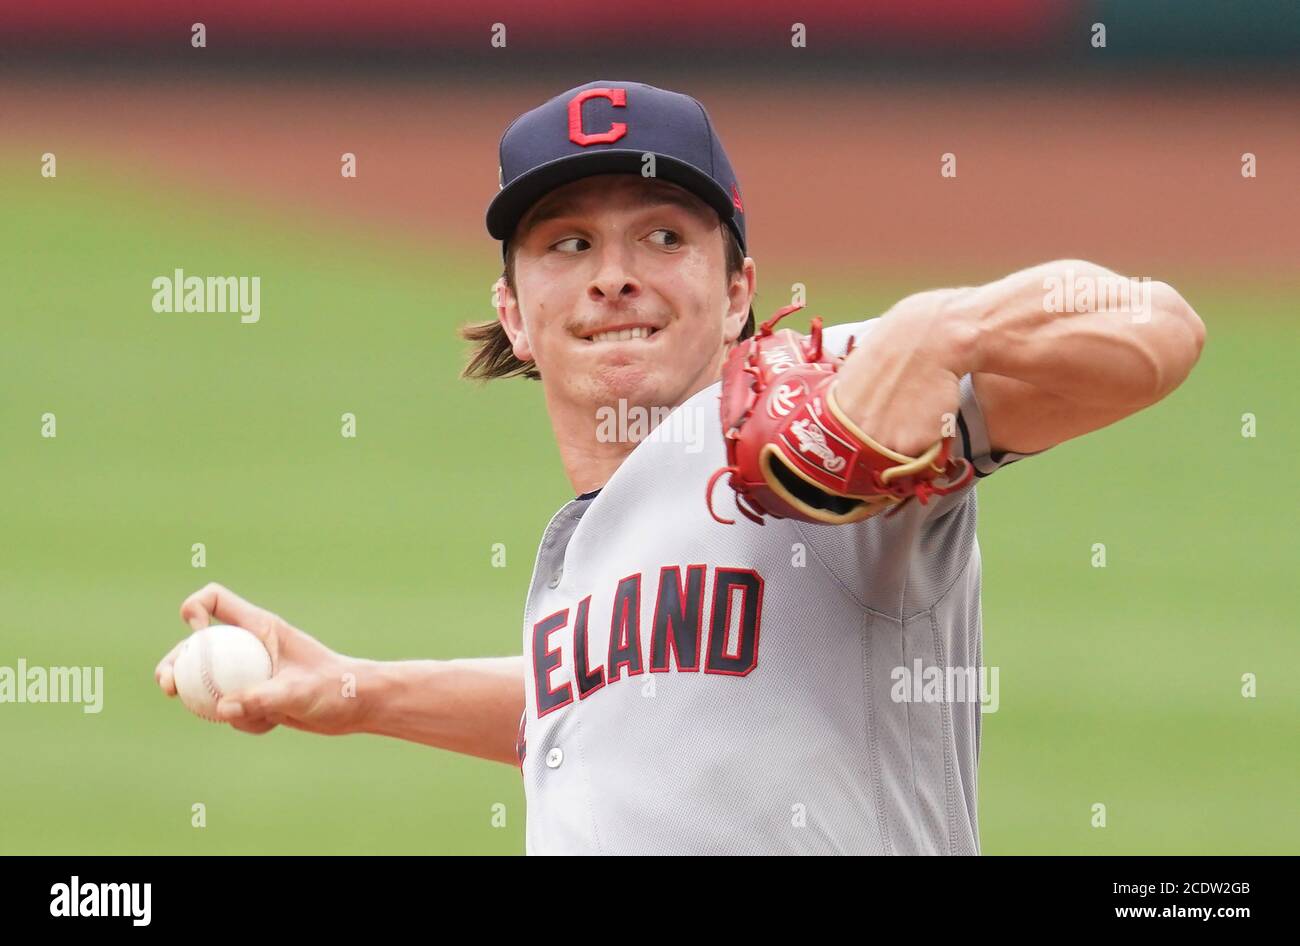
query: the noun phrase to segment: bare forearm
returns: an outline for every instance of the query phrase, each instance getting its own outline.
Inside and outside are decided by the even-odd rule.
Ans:
[[[963,369],[1012,378],[1077,404],[1134,406],[1155,403],[1179,385],[1189,372],[1200,349],[1203,327],[1179,294],[1165,283],[1130,279],[1083,260],[1061,260],[1026,269],[989,284],[964,291],[953,302],[958,317],[973,320],[978,336],[966,343],[968,362]]]
[[[1132,282],[1102,267],[1079,260],[1062,260],[1033,267],[979,287],[927,291],[906,297],[889,310],[849,356],[835,383],[836,401],[852,420],[883,444],[908,455],[918,455],[940,436],[948,436],[959,407],[961,379],[969,373],[976,398],[983,410],[990,444],[995,451],[1035,452],[1115,422],[1162,399],[1187,378],[1203,347],[1206,327],[1177,291],[1162,282]]]
[[[435,661],[431,660],[391,662],[365,661],[358,675],[358,696],[362,701],[361,732],[388,736],[509,764],[518,764],[515,747],[520,717],[524,708],[524,668],[522,656]]]

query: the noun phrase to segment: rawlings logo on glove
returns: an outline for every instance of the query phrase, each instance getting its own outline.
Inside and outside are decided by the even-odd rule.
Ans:
[[[841,411],[830,388],[845,358],[823,351],[821,318],[813,318],[810,337],[787,329],[772,331],[777,322],[803,305],[784,307],[729,353],[723,368],[721,415],[728,465],[715,472],[708,482],[707,500],[710,513],[719,523],[734,524],[713,511],[712,496],[717,479],[727,474],[742,514],[761,525],[764,515],[827,524],[852,523],[886,510],[893,513],[914,496],[924,505],[931,495],[945,495],[968,485],[975,471],[965,459],[950,459],[951,437],[938,441],[920,457],[910,457],[883,447],[862,431]]]

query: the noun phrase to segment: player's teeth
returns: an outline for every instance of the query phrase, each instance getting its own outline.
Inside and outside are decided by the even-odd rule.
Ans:
[[[592,336],[592,340],[597,342],[608,341],[623,341],[648,338],[652,332],[650,328],[643,326],[633,328],[597,333]]]

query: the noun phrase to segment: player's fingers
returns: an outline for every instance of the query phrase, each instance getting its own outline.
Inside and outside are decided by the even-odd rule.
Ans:
[[[294,692],[286,679],[281,677],[273,677],[268,681],[225,695],[219,702],[217,708],[218,717],[224,721],[255,720],[275,716],[292,715],[290,703]]]
[[[263,719],[258,720],[241,720],[231,721],[230,724],[234,729],[248,734],[257,735],[265,734],[277,726],[279,722]]]
[[[267,611],[252,604],[220,584],[213,582],[187,597],[180,607],[180,616],[195,630],[208,626],[212,618],[224,623],[241,627],[257,635],[265,641],[274,617]]]
[[[158,685],[168,697],[176,696],[176,691],[174,675],[174,664],[183,642],[175,645],[160,661],[155,669],[155,679]]]

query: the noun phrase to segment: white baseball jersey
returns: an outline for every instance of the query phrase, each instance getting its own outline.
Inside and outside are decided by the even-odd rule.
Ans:
[[[718,524],[705,507],[706,482],[725,461],[717,382],[680,406],[633,450],[602,489],[569,502],[553,517],[542,538],[524,614],[526,705],[518,740],[527,801],[527,851],[531,854],[765,854],[770,853],[977,854],[976,778],[981,724],[978,680],[969,688],[981,665],[980,566],[974,486],[852,525],[831,526],[768,518],[761,527],[736,513],[733,491],[722,480],[715,491],[715,508],[735,525]],[[969,375],[962,379],[957,448],[983,476],[1023,455],[992,452]],[[826,329],[827,350],[843,352],[849,336],[871,331],[870,321]]]

